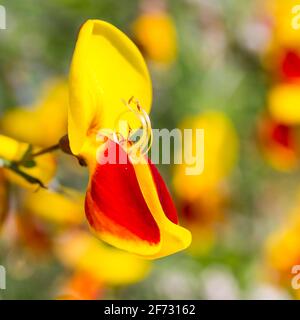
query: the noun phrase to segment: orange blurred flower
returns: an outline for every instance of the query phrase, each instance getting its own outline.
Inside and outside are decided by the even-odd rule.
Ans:
[[[293,170],[298,167],[299,157],[298,133],[296,127],[286,124],[282,122],[278,122],[268,116],[264,116],[259,120],[258,127],[258,134],[260,146],[265,158],[272,167],[278,170],[283,171],[289,171]]]
[[[95,280],[89,273],[81,272],[77,272],[65,281],[60,290],[61,292],[56,299],[61,300],[95,300],[100,298],[102,294],[102,286],[100,282]]]
[[[170,15],[163,11],[154,11],[156,12],[143,13],[133,22],[133,34],[137,44],[146,58],[154,62],[164,64],[170,64],[176,59],[177,53],[177,37],[174,22]]]

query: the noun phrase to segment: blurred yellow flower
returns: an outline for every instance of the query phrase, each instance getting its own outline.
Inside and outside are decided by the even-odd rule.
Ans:
[[[295,12],[293,12],[293,8],[299,4],[299,0],[265,0],[264,7],[265,12],[269,16],[273,33],[273,39],[271,46],[276,48],[277,46],[289,48],[299,48],[299,29],[294,27],[293,23],[297,17],[296,16]]]
[[[69,189],[64,189],[64,193],[52,192],[49,190],[40,189],[38,192],[32,193],[27,192],[22,206],[24,210],[41,218],[46,221],[54,223],[58,225],[71,227],[75,225],[79,225],[85,221],[84,217],[85,218],[83,210],[84,204],[84,196],[79,193]]]
[[[186,175],[186,170],[187,164],[176,165],[173,178],[174,186],[181,208],[182,221],[184,226],[191,230],[193,237],[193,242],[191,248],[191,252],[199,254],[205,254],[211,249],[215,242],[215,229],[217,224],[223,222],[223,212],[227,200],[228,194],[226,186],[226,181],[237,162],[239,145],[237,134],[230,120],[224,113],[209,111],[194,117],[187,118],[180,126],[180,128],[191,128],[195,134],[195,129],[204,129],[204,171],[199,175]],[[193,143],[192,147],[195,156],[196,140],[194,135],[193,140],[183,147],[190,147],[189,143]],[[188,164],[191,162],[186,160]]]
[[[292,273],[292,269],[295,265],[299,265],[300,259],[300,216],[299,195],[298,193],[297,201],[290,211],[286,220],[267,237],[265,245],[265,261],[268,269],[272,271],[275,278],[276,279],[283,284],[290,286],[291,279],[294,275]]]
[[[300,124],[300,85],[295,83],[283,83],[275,86],[269,91],[268,102],[270,113],[273,118],[278,122],[285,124],[290,125]]]
[[[170,15],[162,11],[162,12],[145,13],[140,15],[133,24],[133,31],[135,40],[138,45],[145,56],[147,58],[155,62],[166,64],[172,63],[176,59],[177,53],[177,39],[175,26],[173,21]]]
[[[47,83],[38,101],[32,107],[20,107],[10,110],[5,113],[0,121],[0,125],[2,132],[18,140],[42,147],[47,147],[56,144],[62,136],[66,134],[67,130],[67,119],[68,97],[68,88],[67,81],[63,80],[53,80]]]
[[[287,224],[279,230],[270,236],[267,241],[266,248],[266,257],[269,264],[277,271],[286,275],[290,275],[292,267],[298,263],[300,259],[300,241],[299,237],[300,227],[300,223],[299,212],[298,215],[290,218]]]
[[[75,231],[65,234],[56,241],[55,247],[55,251],[61,262],[67,267],[78,272],[88,274],[98,282],[101,284],[114,286],[134,283],[143,279],[148,273],[150,269],[150,263],[136,256],[105,245],[87,232],[83,231]]]
[[[231,172],[237,161],[239,144],[237,134],[233,125],[230,120],[224,113],[211,111],[196,116],[188,118],[181,123],[179,127],[183,129],[188,128],[192,128],[195,135],[195,129],[204,129],[204,171],[199,175],[186,175],[187,164],[176,165],[174,175],[174,187],[176,192],[180,197],[182,196],[187,200],[192,201],[198,197],[203,195],[209,190],[215,189]],[[195,143],[196,140],[194,135],[193,140],[187,143]],[[194,156],[196,146],[193,144],[193,156]],[[192,163],[187,159],[187,163]],[[190,147],[188,145],[183,147]]]

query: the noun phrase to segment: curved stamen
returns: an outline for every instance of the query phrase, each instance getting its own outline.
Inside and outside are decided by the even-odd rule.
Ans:
[[[128,102],[124,102],[128,109],[128,110],[122,113],[117,119],[116,123],[119,124],[123,116],[129,112],[135,115],[138,120],[141,124],[141,129],[133,130],[127,125],[130,128],[127,131],[128,136],[125,140],[131,142],[127,148],[128,153],[137,155],[142,154],[147,154],[151,147],[153,139],[153,135],[150,118],[145,110],[141,106],[138,100],[133,97],[131,97]],[[142,134],[137,142],[133,137],[138,130],[142,130]],[[121,143],[120,139],[118,142]],[[124,139],[123,137],[123,143]]]

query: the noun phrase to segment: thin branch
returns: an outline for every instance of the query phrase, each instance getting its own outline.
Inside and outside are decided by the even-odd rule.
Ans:
[[[55,151],[59,149],[60,149],[60,145],[58,144],[51,146],[47,148],[41,150],[35,153],[32,153],[31,158],[34,158],[45,154],[48,153]]]

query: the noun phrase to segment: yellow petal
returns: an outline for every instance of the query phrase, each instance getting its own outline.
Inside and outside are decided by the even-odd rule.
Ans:
[[[265,247],[265,258],[268,265],[269,266],[276,271],[285,279],[290,280],[292,266],[299,264],[300,256],[300,240],[299,236],[300,228],[300,221],[299,206],[300,194],[298,189],[295,203],[286,215],[284,220],[277,229],[276,229],[267,237]]]
[[[300,84],[281,84],[276,86],[270,91],[268,99],[269,99],[269,109],[271,114],[274,119],[281,123],[291,125],[300,123]]]
[[[285,47],[299,47],[299,31],[297,28],[293,28],[293,21],[300,23],[298,18],[297,20],[297,15],[293,13],[292,9],[297,5],[299,5],[299,0],[266,0],[265,3],[264,11],[271,19],[272,26],[273,30],[273,46],[278,47],[278,46]]]
[[[137,42],[140,46],[143,51],[148,58],[156,62],[163,63],[170,63],[174,61],[176,57],[177,53],[177,39],[175,27],[173,21],[169,15],[163,12],[148,13],[139,16],[133,25],[133,31]]]
[[[192,140],[186,141],[184,147],[194,151],[190,154],[191,158],[186,154],[183,164],[175,165],[174,184],[175,190],[179,196],[183,196],[187,200],[192,200],[206,193],[206,190],[214,190],[231,172],[237,162],[238,154],[238,137],[235,129],[229,118],[224,114],[220,112],[204,112],[196,117],[187,118],[179,127],[193,130]],[[204,129],[204,155],[201,154],[197,157],[204,157],[204,171],[198,175],[186,175],[186,169],[191,166],[186,163],[192,163],[196,153],[196,141],[198,144],[202,142],[196,140],[196,129]]]
[[[42,189],[37,192],[31,193],[26,193],[26,198],[24,203],[24,207],[27,211],[40,217],[47,220],[60,225],[78,225],[83,222],[85,217],[83,211],[84,197],[76,192],[71,190],[66,190],[66,194],[61,194]]]
[[[137,48],[125,34],[110,24],[106,22],[98,20],[88,20],[82,27],[79,34],[71,65],[70,78],[69,136],[71,148],[74,154],[79,154],[81,149],[88,134],[101,128],[107,128],[114,129],[118,118],[122,113],[128,110],[124,103],[133,96],[138,99],[142,107],[149,113],[150,110],[152,95],[151,81],[149,75],[146,65],[142,56]],[[130,124],[133,128],[137,126],[137,120],[133,118],[133,115],[127,114],[124,119],[129,120]]]
[[[12,160],[16,160],[17,157],[21,154],[24,149],[25,152],[26,148],[26,144],[20,142],[16,140],[6,136],[2,135],[0,135],[0,158],[11,161]]]
[[[19,107],[6,112],[3,116],[0,123],[1,128],[4,133],[18,140],[27,142],[37,146],[42,146],[47,147],[58,142],[61,137],[67,133],[67,119],[68,97],[68,88],[67,81],[63,80],[53,80],[45,86],[38,102],[34,106],[28,107]]]
[[[154,259],[159,258],[176,253],[187,248],[191,243],[192,239],[190,231],[172,222],[165,214],[160,200],[158,194],[148,163],[141,163],[134,165],[134,168],[138,182],[146,203],[154,218],[159,228],[160,232],[160,237],[161,241],[160,246],[160,250],[156,253],[149,255],[145,256],[145,258]]]
[[[115,285],[130,284],[142,280],[148,273],[150,265],[148,262],[128,253],[106,246],[91,235],[82,231],[78,231],[66,235],[60,239],[55,247],[56,248],[56,252],[61,261],[68,267],[76,270],[85,272],[90,274],[100,282],[106,284]]]

